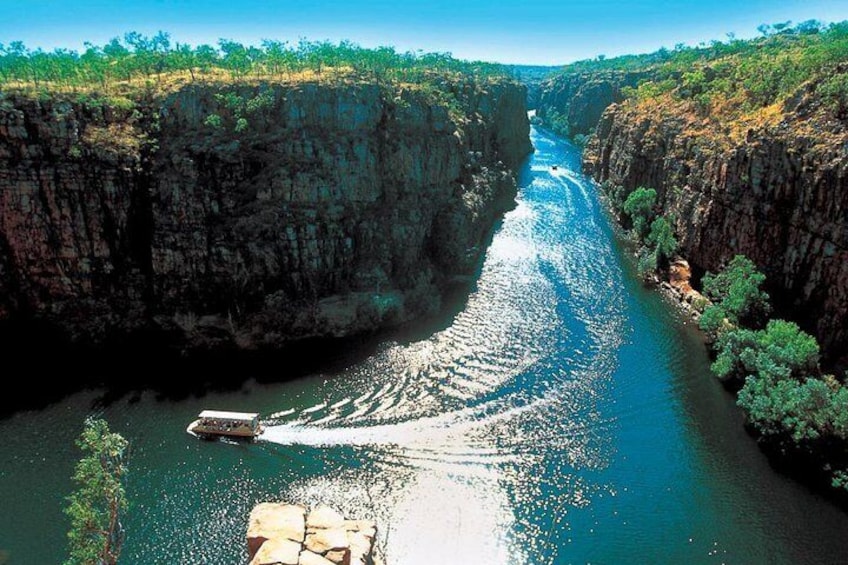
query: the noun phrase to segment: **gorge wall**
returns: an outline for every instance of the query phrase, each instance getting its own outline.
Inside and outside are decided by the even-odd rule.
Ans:
[[[600,72],[583,72],[557,75],[548,79],[542,84],[538,100],[537,115],[545,124],[565,136],[588,135],[593,131],[608,105],[624,100],[623,88],[636,87],[640,81],[651,75],[650,71],[602,71]]]
[[[271,348],[302,337],[351,335],[401,323],[438,309],[443,289],[456,277],[473,273],[495,219],[511,206],[516,190],[513,170],[530,150],[524,88],[508,80],[445,84],[456,96],[453,106],[420,89],[360,84],[321,84],[187,85],[161,97],[130,105],[11,95],[0,98],[0,318],[6,325],[33,319],[82,344],[100,344],[114,337],[152,331],[183,348]],[[226,95],[247,101],[264,100],[245,122],[229,121]],[[209,115],[224,116],[223,123],[210,123]]]
[[[765,273],[778,304],[817,336],[830,361],[843,356],[848,344],[848,132],[844,122],[820,112],[808,90],[775,110],[771,118],[737,133],[697,115],[684,104],[644,102],[613,105],[605,112],[584,155],[584,168],[599,181],[631,190],[639,186],[655,187],[663,212],[674,220],[682,254],[700,268],[716,271],[736,254],[747,254]]]

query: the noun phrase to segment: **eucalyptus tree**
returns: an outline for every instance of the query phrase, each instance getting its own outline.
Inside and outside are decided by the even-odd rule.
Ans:
[[[127,458],[128,442],[119,434],[111,432],[105,420],[89,418],[85,423],[84,429],[76,443],[84,455],[76,465],[73,479],[78,488],[68,497],[68,505],[65,512],[71,519],[71,528],[68,534],[69,556],[64,565],[115,565],[118,561],[124,539],[124,531],[120,520],[127,508],[127,502],[124,483],[127,472]]]

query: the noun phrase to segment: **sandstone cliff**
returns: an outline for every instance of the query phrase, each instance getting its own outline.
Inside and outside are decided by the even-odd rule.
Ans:
[[[78,342],[97,344],[111,337],[141,331],[159,333],[181,347],[272,347],[303,337],[349,335],[401,323],[437,309],[441,292],[454,276],[472,273],[494,221],[511,203],[515,193],[513,169],[530,150],[523,88],[509,81],[442,85],[453,90],[457,105],[441,104],[421,89],[361,84],[260,84],[236,86],[190,85],[162,97],[125,105],[7,95],[0,99],[0,319],[11,325],[22,320],[42,321]],[[206,118],[228,112],[222,95],[233,94],[247,100],[259,94],[271,102],[250,118],[249,128],[211,127]]]
[[[537,116],[556,131],[566,136],[587,135],[593,131],[605,109],[611,104],[622,101],[624,97],[623,91],[625,87],[636,87],[640,81],[650,76],[650,71],[599,71],[597,72],[582,72],[562,74],[548,79],[542,84],[538,103]]]
[[[699,116],[685,103],[669,99],[614,105],[606,111],[584,156],[584,168],[598,180],[631,190],[639,186],[656,187],[663,211],[674,219],[682,253],[697,267],[715,271],[736,254],[745,254],[765,271],[779,305],[816,334],[832,361],[844,353],[848,340],[848,143],[846,124],[818,109],[814,97],[801,93],[782,106],[763,110],[764,118],[740,131]]]

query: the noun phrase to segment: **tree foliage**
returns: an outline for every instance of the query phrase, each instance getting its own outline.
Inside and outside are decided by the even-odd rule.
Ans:
[[[717,357],[712,367],[715,374],[723,379],[735,378],[741,380],[750,375],[762,374],[772,377],[799,379],[818,372],[819,347],[814,337],[802,331],[795,323],[782,320],[770,320],[764,330],[753,330],[745,328],[736,328],[722,333],[716,343]]]
[[[646,240],[647,245],[651,248],[656,256],[658,263],[664,263],[668,261],[678,249],[678,242],[674,234],[672,224],[663,216],[657,218],[651,223],[650,232]]]
[[[657,201],[657,193],[654,188],[639,187],[629,194],[623,205],[623,210],[629,217],[635,234],[640,240],[644,240],[648,233],[649,227],[654,216],[654,207]]]
[[[733,327],[727,319],[727,314],[720,305],[712,304],[705,307],[699,319],[699,325],[700,329],[709,335],[714,337],[719,335],[724,331]]]
[[[610,191],[613,205],[619,207],[629,218],[633,234],[642,245],[639,253],[638,270],[641,276],[645,276],[666,265],[678,248],[678,244],[671,221],[663,216],[657,216],[655,208],[657,204],[657,193],[654,188],[638,187],[628,195],[623,203],[615,191]]]
[[[845,118],[848,98],[848,82],[844,78],[848,73],[844,64],[848,57],[848,22],[839,22],[826,25],[816,20],[807,20],[793,26],[790,21],[760,26],[761,37],[742,41],[729,33],[726,41],[703,42],[694,46],[679,44],[672,49],[664,48],[649,54],[579,61],[566,66],[559,73],[565,80],[574,75],[622,75],[637,72],[645,76],[638,86],[623,88],[622,95],[635,101],[652,101],[668,95],[679,101],[691,101],[695,109],[705,115],[717,116],[720,112],[727,121],[793,98],[806,84],[819,85],[819,91],[833,112]]]
[[[186,74],[192,81],[219,77],[223,72],[233,81],[256,79],[294,80],[305,72],[325,80],[366,79],[372,82],[392,81],[416,84],[431,82],[439,76],[454,74],[483,78],[508,76],[507,69],[497,64],[457,60],[448,53],[398,52],[389,46],[368,50],[346,40],[338,43],[301,40],[297,44],[267,40],[257,47],[222,38],[216,46],[173,43],[169,34],[161,31],[152,36],[130,32],[101,46],[87,43],[83,53],[66,49],[56,49],[52,51],[32,50],[19,40],[0,46],[0,85],[4,88],[21,88],[82,90],[96,88],[108,91],[140,81],[144,84],[160,84],[167,75]]]
[[[756,265],[749,259],[743,255],[736,255],[725,268],[718,274],[708,273],[703,277],[702,282],[704,293],[723,310],[725,316],[734,324],[756,325],[764,320],[770,311],[769,296],[761,287],[765,282],[766,276],[757,270]]]
[[[76,444],[83,451],[83,456],[77,464],[73,478],[78,488],[68,497],[68,505],[65,510],[71,521],[71,527],[68,534],[69,546],[69,556],[65,565],[113,565],[117,563],[124,537],[121,517],[127,507],[124,482],[127,471],[126,458],[128,443],[120,434],[112,433],[104,419],[87,419],[83,431]]]
[[[738,397],[738,403],[746,411],[750,423],[762,434],[766,436],[789,435],[794,442],[799,443],[830,436],[843,440],[848,439],[845,412],[848,407],[848,391],[845,387],[831,388],[822,379],[810,378],[802,380],[790,379],[781,379],[759,374],[748,378]]]
[[[827,460],[834,453],[844,453],[848,432],[848,389],[833,376],[821,376],[819,364],[819,347],[814,337],[804,332],[794,323],[782,320],[771,320],[764,329],[733,328],[721,334],[716,344],[717,356],[711,370],[721,379],[736,379],[744,382],[736,402],[745,411],[749,424],[762,436],[777,442],[784,450],[788,448],[809,450],[810,442],[816,442],[825,452],[819,455]],[[836,456],[833,462],[827,461],[824,466],[831,470],[833,487],[848,489],[846,470],[837,468],[844,456]]]

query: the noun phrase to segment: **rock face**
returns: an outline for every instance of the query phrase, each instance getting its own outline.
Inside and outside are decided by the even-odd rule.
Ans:
[[[375,564],[374,545],[377,530],[374,522],[366,520],[345,520],[341,514],[326,506],[318,507],[308,513],[303,506],[272,503],[262,503],[255,506],[250,515],[247,536],[248,551],[251,565],[371,565]]]
[[[510,206],[515,193],[513,169],[530,150],[524,88],[507,80],[484,85],[454,85],[461,109],[435,104],[421,92],[373,85],[319,85],[189,86],[162,98],[124,109],[115,105],[0,97],[0,320],[32,319],[50,324],[77,342],[99,344],[111,336],[154,331],[185,348],[229,347],[240,348],[275,347],[295,339],[316,336],[344,336],[402,323],[438,308],[442,289],[454,276],[472,273],[495,218]],[[260,93],[272,102],[250,117],[248,129],[207,125],[209,115],[228,115],[222,93],[250,100]]]
[[[650,76],[650,71],[635,71],[631,72],[611,72],[579,73],[555,76],[542,84],[537,115],[548,122],[553,114],[564,117],[567,130],[560,132],[567,136],[586,135],[593,131],[604,111],[610,105],[623,100],[622,88],[627,87],[636,87],[640,81]]]
[[[641,186],[656,187],[661,207],[674,221],[683,254],[698,268],[716,271],[736,254],[747,254],[766,274],[773,294],[792,316],[816,334],[831,360],[843,354],[848,343],[848,138],[844,125],[835,121],[811,124],[805,120],[803,108],[790,109],[780,123],[749,130],[743,139],[716,135],[684,113],[646,110],[629,104],[612,106],[604,115],[584,156],[584,168],[598,180],[631,189]]]

